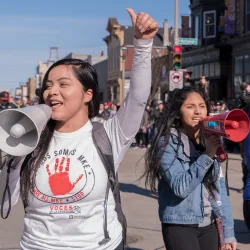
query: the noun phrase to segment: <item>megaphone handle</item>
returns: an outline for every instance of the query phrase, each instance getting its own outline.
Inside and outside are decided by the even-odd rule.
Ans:
[[[223,162],[227,159],[227,155],[222,148],[223,147],[219,147],[217,150],[216,155],[218,156],[218,160],[219,162]]]

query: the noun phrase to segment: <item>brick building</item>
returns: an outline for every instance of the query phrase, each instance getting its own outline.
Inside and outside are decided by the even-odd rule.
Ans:
[[[109,18],[108,21],[107,28],[106,28],[109,33],[104,39],[107,45],[108,63],[108,99],[113,102],[117,103],[119,105],[121,104],[129,89],[130,77],[130,73],[132,65],[133,53],[134,49],[133,42],[133,28],[130,26],[124,26],[119,24],[116,18]],[[167,21],[164,22],[164,27],[160,28],[157,34],[154,39],[153,43],[153,47],[152,56],[158,56],[163,55],[168,53],[167,45],[171,42],[172,36],[171,28],[169,30]],[[123,61],[124,59],[125,70],[123,71]],[[123,81],[123,73],[124,71],[124,80],[124,84]]]
[[[210,100],[233,99],[239,95],[239,85],[244,81],[250,81],[250,23],[250,0],[190,0],[190,4],[192,25],[192,32],[191,37],[197,38],[199,42],[198,46],[190,48],[185,48],[183,62],[183,66],[192,72],[192,77],[197,83],[201,75],[205,75],[208,81]]]

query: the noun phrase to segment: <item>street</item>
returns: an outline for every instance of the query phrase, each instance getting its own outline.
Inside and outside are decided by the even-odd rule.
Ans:
[[[157,197],[149,191],[145,189],[144,180],[138,181],[143,169],[143,161],[142,157],[145,152],[145,149],[133,149],[131,148],[126,155],[119,172],[120,188],[121,190],[123,209],[127,217],[128,225],[128,236],[127,241],[128,245],[127,249],[134,250],[156,250],[165,249],[162,238],[160,223],[158,217],[158,212]],[[235,225],[236,237],[238,241],[238,249],[242,250],[246,250],[250,249],[250,235],[244,223],[242,209],[242,194],[237,192],[242,186],[241,162],[239,154],[229,154],[229,176],[230,196],[229,198],[232,206]],[[12,250],[19,249],[19,241],[23,226],[23,209],[20,201],[17,206],[13,208],[11,215],[7,220],[0,219],[0,249]]]

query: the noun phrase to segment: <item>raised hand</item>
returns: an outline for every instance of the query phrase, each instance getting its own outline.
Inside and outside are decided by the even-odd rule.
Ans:
[[[133,27],[134,27],[134,35],[136,39],[148,40],[153,38],[156,34],[158,30],[158,23],[148,14],[143,12],[139,12],[137,16],[133,9],[129,8],[125,9],[127,10],[131,18]]]
[[[83,176],[83,174],[82,174],[77,178],[75,182],[71,183],[69,179],[69,172],[70,162],[70,158],[67,159],[66,166],[63,172],[63,166],[65,159],[63,156],[59,166],[59,158],[56,158],[56,160],[54,168],[54,173],[52,174],[49,168],[49,165],[46,166],[46,170],[48,174],[49,178],[49,184],[53,195],[64,195],[69,193],[82,178]]]

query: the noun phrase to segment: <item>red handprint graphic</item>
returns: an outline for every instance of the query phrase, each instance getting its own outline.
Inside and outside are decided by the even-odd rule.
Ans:
[[[65,159],[63,156],[59,166],[59,158],[56,158],[54,170],[56,172],[53,174],[51,174],[49,167],[49,165],[46,165],[46,169],[49,177],[49,184],[53,195],[64,195],[70,192],[81,179],[82,179],[83,175],[82,173],[79,177],[78,177],[74,183],[71,183],[69,179],[69,172],[70,162],[70,158],[68,158],[66,164],[65,170],[63,173],[63,166]],[[58,165],[59,167],[59,172],[58,169]]]

